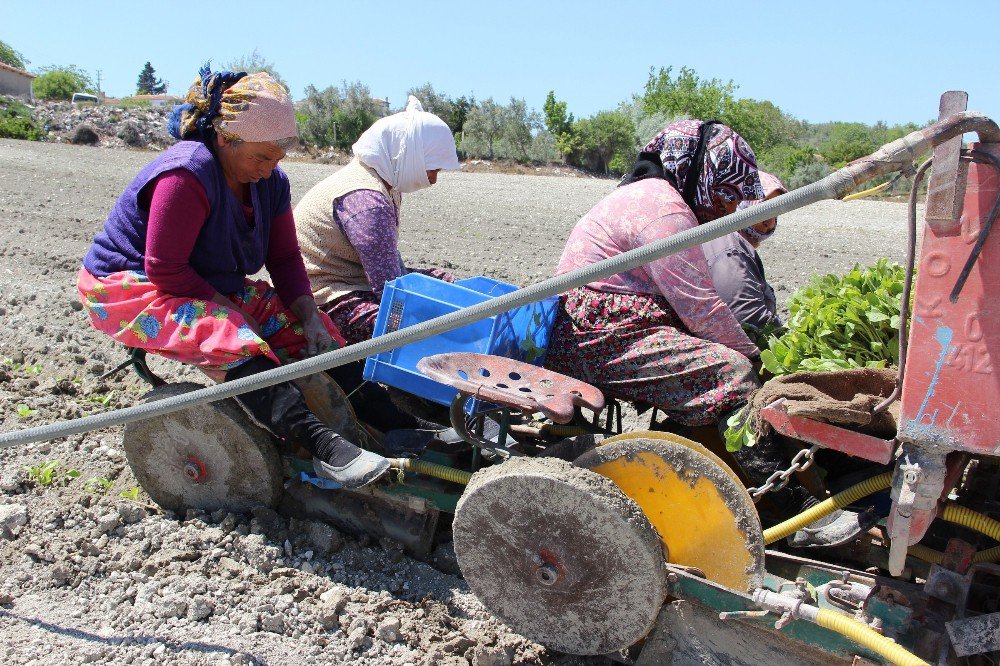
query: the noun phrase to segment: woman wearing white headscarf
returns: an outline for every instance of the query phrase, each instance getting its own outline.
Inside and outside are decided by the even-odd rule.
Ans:
[[[384,284],[410,271],[403,264],[398,248],[398,236],[402,195],[434,185],[440,170],[457,170],[459,166],[454,139],[448,125],[435,115],[423,111],[419,101],[411,96],[405,111],[380,119],[359,138],[352,148],[354,159],[342,169],[314,186],[297,205],[294,212],[299,242],[314,295],[321,310],[329,314],[349,344],[371,338]],[[429,273],[447,280],[451,276],[432,268]]]

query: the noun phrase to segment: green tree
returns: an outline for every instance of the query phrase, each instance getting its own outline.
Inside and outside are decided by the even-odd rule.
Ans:
[[[876,135],[876,131],[862,123],[837,122],[832,124],[828,138],[819,147],[820,152],[829,164],[836,168],[843,166],[849,162],[872,153],[881,145]]]
[[[529,157],[529,152],[533,139],[533,132],[541,126],[541,120],[537,112],[528,110],[524,99],[517,99],[512,97],[505,114],[503,133],[503,140],[520,155],[520,159],[527,161]]]
[[[425,111],[429,112],[437,116],[446,122],[450,119],[454,108],[454,103],[450,100],[446,94],[436,92],[429,81],[423,85],[412,88],[407,92],[407,95],[413,95],[420,101]],[[453,133],[456,130],[452,128]]]
[[[470,111],[464,127],[468,138],[484,143],[488,148],[488,159],[494,159],[496,145],[503,135],[506,122],[507,108],[496,103],[491,96],[475,106]]]
[[[311,84],[304,89],[306,97],[302,106],[296,114],[300,137],[305,143],[323,148],[335,146],[336,134],[336,114],[342,103],[340,91],[337,87],[331,86],[321,91]]]
[[[350,83],[343,81],[341,89],[342,105],[337,115],[338,125],[338,146],[345,149],[349,147],[379,118],[380,112],[379,104],[372,97],[370,88],[359,81]]]
[[[701,80],[693,69],[682,67],[674,79],[671,66],[655,72],[651,67],[645,88],[645,92],[641,99],[645,110],[650,113],[661,112],[673,117],[684,115],[702,120],[719,119],[733,100],[733,94],[737,87],[731,80],[725,83],[718,79]]]
[[[156,77],[155,70],[148,60],[139,74],[137,81],[135,94],[139,95],[143,94],[158,95],[163,94],[167,88],[167,84]]]
[[[554,91],[550,90],[543,106],[543,110],[546,130],[554,137],[557,150],[564,158],[580,146],[573,132],[574,117],[572,113],[567,113],[567,103],[555,99]]]
[[[305,88],[306,100],[296,115],[301,138],[305,143],[322,147],[334,147],[345,149],[351,146],[365,130],[369,128],[378,117],[379,110],[378,105],[371,97],[370,88],[359,82],[349,83],[345,81],[340,88],[331,86],[321,91],[311,84]]]
[[[468,98],[461,96],[453,101],[452,105],[452,109],[447,119],[447,123],[454,133],[458,134],[463,131],[465,123],[471,110],[477,104],[473,95]]]
[[[573,132],[579,137],[580,147],[574,152],[575,164],[606,173],[615,172],[621,173],[630,166],[634,158],[635,127],[628,115],[620,111],[603,111],[590,118],[576,121]]]
[[[273,63],[262,56],[256,48],[250,53],[239,57],[224,65],[224,68],[234,72],[238,72],[242,71],[251,74],[261,72],[266,72],[280,84],[288,90],[288,84],[277,71]]]
[[[795,140],[795,121],[785,114],[771,102],[742,98],[729,101],[720,119],[740,134],[757,154],[766,153],[782,143],[793,144]]]
[[[32,82],[33,93],[36,98],[43,99],[71,99],[74,92],[84,92],[96,94],[93,83],[87,73],[73,65],[59,67],[51,66],[38,70],[39,74]]]
[[[562,101],[557,101],[554,94],[554,91],[550,90],[543,106],[543,110],[546,129],[554,136],[570,131],[574,121],[573,114],[567,112],[567,103]]]
[[[1,40],[0,41],[0,62],[19,69],[25,70],[29,63],[20,52]]]
[[[786,143],[775,146],[769,151],[757,153],[758,167],[775,175],[787,185],[790,178],[804,165],[821,162],[813,149],[807,146],[795,146]]]

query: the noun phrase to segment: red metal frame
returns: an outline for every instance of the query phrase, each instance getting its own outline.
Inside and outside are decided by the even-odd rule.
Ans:
[[[1000,296],[1000,228],[991,233],[957,301],[952,303],[949,296],[1000,190],[1000,175],[992,165],[972,163],[967,165],[966,192],[961,216],[957,224],[937,230],[928,225],[925,229],[914,298],[914,307],[902,396],[900,439],[942,448],[942,453],[953,450],[1000,455],[1000,372]],[[974,144],[973,148],[1000,156],[998,144]]]
[[[781,398],[760,411],[760,415],[780,434],[812,444],[817,444],[823,447],[883,464],[892,463],[895,441],[878,438],[803,417],[788,415],[785,406],[785,400]]]

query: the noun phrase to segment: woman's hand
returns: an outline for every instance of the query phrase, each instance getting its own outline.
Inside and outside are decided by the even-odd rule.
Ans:
[[[303,295],[298,298],[289,306],[302,325],[303,333],[306,342],[305,355],[312,356],[328,351],[333,344],[333,340],[321,318],[314,299],[309,295]]]
[[[217,292],[211,301],[241,315],[245,322],[262,341],[264,338],[259,323],[252,317],[238,306],[231,300],[231,299]]]

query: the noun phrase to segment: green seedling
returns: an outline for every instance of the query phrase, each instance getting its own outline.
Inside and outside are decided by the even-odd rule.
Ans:
[[[17,414],[21,418],[27,418],[37,413],[37,410],[30,408],[28,404],[20,403],[16,407]]]
[[[127,490],[120,493],[120,497],[126,500],[134,502],[138,502],[140,490],[138,486],[134,486]]]
[[[790,316],[783,330],[760,332],[767,335],[767,344],[760,356],[763,369],[774,377],[802,371],[830,371],[855,368],[879,368],[898,364],[900,312],[905,275],[904,267],[882,258],[866,269],[857,264],[847,274],[816,276],[806,285],[796,291],[789,300]],[[743,412],[729,419],[725,435],[727,450],[732,451],[755,444],[753,425]]]
[[[829,275],[814,277],[811,282],[794,293],[789,302],[790,315],[786,330],[781,336],[770,335],[768,347],[760,354],[763,367],[775,376],[802,371],[822,371],[866,367],[883,367],[897,364],[899,359],[899,338],[900,308],[905,272],[902,267],[883,258],[873,266],[863,268],[857,265],[844,276]]]
[[[42,370],[41,364],[26,365],[23,363],[18,363],[9,358],[5,358],[2,363],[16,372],[21,371],[32,374],[40,374]]]
[[[91,395],[86,398],[87,401],[98,404],[103,406],[107,406],[111,401],[113,397],[113,393],[108,393],[103,395],[99,394]]]
[[[83,486],[85,491],[95,494],[104,495],[109,491],[114,482],[113,480],[103,477],[94,477],[86,480]]]
[[[66,486],[73,479],[77,478],[82,474],[78,469],[62,469],[62,464],[60,460],[55,460],[45,461],[38,465],[24,467],[29,479],[39,486],[43,487],[58,486]]]

